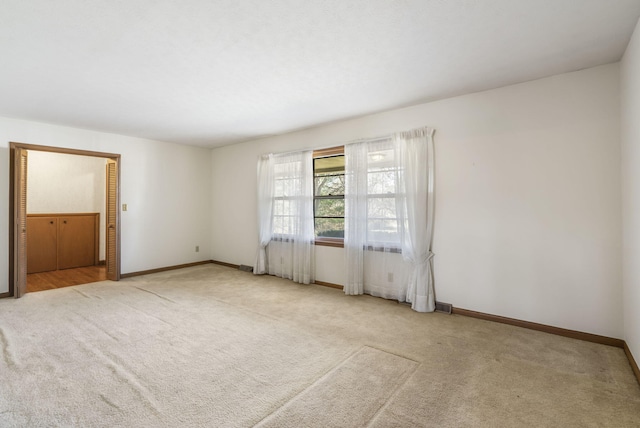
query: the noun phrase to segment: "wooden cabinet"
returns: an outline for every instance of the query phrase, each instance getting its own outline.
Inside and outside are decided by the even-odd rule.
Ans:
[[[35,217],[27,216],[27,273],[33,273],[57,270],[57,237],[58,219],[55,217]]]
[[[98,251],[99,237],[99,213],[89,213],[87,214],[35,214],[27,216],[27,273],[33,273],[95,265],[98,261],[99,255]]]
[[[97,227],[96,223],[97,215],[84,215],[82,216],[64,216],[59,218],[58,227],[58,243],[57,247],[58,261],[58,269],[65,269],[77,267],[96,265],[97,261],[96,256]]]

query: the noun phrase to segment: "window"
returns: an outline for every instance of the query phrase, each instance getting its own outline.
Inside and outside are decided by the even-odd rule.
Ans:
[[[346,187],[346,207],[350,213],[346,221],[348,230],[346,231],[348,243],[358,242],[363,248],[370,251],[401,252],[402,241],[406,218],[403,169],[398,163],[399,153],[392,140],[387,138],[365,143],[356,143],[346,147],[345,151],[349,161],[345,172],[347,177]]]
[[[366,160],[360,173],[366,184],[366,209],[367,215],[366,226],[366,247],[370,250],[380,250],[384,248],[388,251],[399,252],[400,241],[399,220],[402,216],[397,203],[397,198],[400,172],[395,162],[396,152],[387,144],[377,144],[366,153]],[[314,226],[316,243],[323,245],[343,246],[345,231],[345,163],[344,146],[314,152],[313,174],[314,182]]]
[[[275,185],[273,207],[273,234],[281,237],[294,234],[294,221],[296,217],[298,197],[293,195],[299,194],[300,179],[294,175],[281,164],[275,165]]]
[[[386,141],[372,145],[365,151],[362,166],[357,173],[362,184],[359,188],[366,189],[366,247],[371,250],[399,251],[401,239],[399,222],[404,218],[404,208],[398,204],[397,196],[401,178],[401,172],[396,163],[397,154],[390,143]],[[340,146],[313,152],[313,221],[315,242],[320,245],[343,246],[345,233],[345,161],[344,146]],[[287,239],[299,226],[297,221],[303,200],[301,194],[305,175],[303,164],[300,160],[284,158],[276,163],[274,172],[275,186],[273,213],[273,233],[280,239]]]
[[[345,159],[343,146],[314,152],[314,224],[316,243],[328,245],[341,245],[344,237],[345,193]]]
[[[396,159],[397,154],[393,148],[379,143],[370,149],[367,156],[367,227],[366,240],[369,247],[375,249],[382,247],[399,247],[401,243],[400,232],[402,228],[399,222],[404,216],[403,204],[399,203],[397,197],[400,195],[398,191],[402,172],[397,165]]]
[[[280,239],[290,239],[294,236],[300,237],[304,236],[313,241],[313,234],[309,227],[305,225],[305,221],[311,222],[311,199],[312,193],[311,184],[311,152],[306,159],[301,152],[276,156],[274,160],[273,173],[274,186],[273,205],[273,234]]]

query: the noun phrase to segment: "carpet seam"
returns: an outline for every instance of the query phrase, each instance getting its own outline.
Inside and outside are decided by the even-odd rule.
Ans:
[[[99,359],[108,367],[112,375],[120,378],[139,399],[147,403],[149,408],[158,415],[162,415],[163,413],[158,403],[156,402],[155,397],[147,386],[141,380],[137,374],[133,372],[114,355],[109,355],[105,352],[86,342],[80,342],[79,345]]]
[[[414,362],[418,364],[422,364],[421,362],[400,354],[396,352],[389,351],[375,346],[365,344],[363,347],[368,347],[372,349],[392,355]]]
[[[324,373],[314,381],[301,390],[297,393],[293,395],[285,402],[280,406],[260,420],[253,427],[257,426],[267,420],[273,415],[280,410],[286,406],[298,397],[304,393],[312,388],[313,386],[321,381],[336,369],[342,365],[352,357],[364,349],[368,345],[364,345],[354,351],[347,356],[341,361],[337,364],[331,367]]]
[[[372,349],[379,352],[382,352],[416,363],[412,370],[408,370],[403,376],[402,381],[397,384],[393,391],[381,406],[380,406],[369,420],[365,426],[370,426],[378,416],[399,393],[400,389],[404,386],[413,375],[422,365],[420,362],[403,356],[393,352],[389,352],[370,345],[364,345],[359,348],[350,354],[343,360],[339,363],[335,365],[309,385],[294,395],[279,407],[259,421],[254,426],[254,427],[259,425],[266,421],[279,411],[295,400],[300,396],[313,388],[316,384],[321,382],[335,370],[346,363],[351,358],[366,348]]]
[[[403,381],[396,386],[393,391],[386,400],[369,420],[365,426],[370,427],[375,421],[389,405],[399,394],[401,389],[406,385],[408,381],[417,371],[422,365],[422,363],[417,362],[416,366],[411,370],[406,373]]]
[[[170,302],[173,303],[177,303],[177,302],[168,298],[157,293],[138,286],[131,286],[131,287],[139,290],[145,292],[149,293],[156,296],[157,297]]]

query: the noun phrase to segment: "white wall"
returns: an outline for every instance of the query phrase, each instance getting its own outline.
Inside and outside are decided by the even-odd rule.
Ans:
[[[211,189],[210,150],[193,147],[26,121],[0,118],[0,164],[3,172],[0,176],[0,232],[0,293],[8,292],[8,236],[9,152],[9,141],[121,154],[121,203],[128,203],[128,211],[122,212],[121,239],[122,273],[138,271],[210,259],[211,213]],[[200,253],[195,252],[195,245],[200,245]]]
[[[623,274],[624,296],[624,325],[625,339],[636,361],[640,362],[640,20],[629,45],[621,62],[622,150],[623,218]]]
[[[284,135],[212,150],[213,201],[212,259],[252,266],[257,246],[256,191],[256,161],[259,154],[339,145],[352,140],[383,135],[426,125],[436,128],[436,212],[434,237],[436,298],[459,307],[592,333],[621,338],[623,333],[621,270],[621,222],[619,65],[613,64],[502,88],[405,108]],[[342,249],[317,247],[317,280],[344,284]]]
[[[107,161],[103,158],[37,151],[30,151],[28,159],[27,196],[27,214],[60,213],[82,213],[95,212],[100,213],[99,260],[105,260],[105,243],[106,173],[105,166]]]

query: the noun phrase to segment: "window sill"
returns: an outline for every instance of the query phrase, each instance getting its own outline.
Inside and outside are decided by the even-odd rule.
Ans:
[[[344,240],[339,238],[316,238],[315,241],[315,245],[320,246],[326,246],[331,247],[344,248]]]

